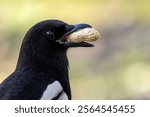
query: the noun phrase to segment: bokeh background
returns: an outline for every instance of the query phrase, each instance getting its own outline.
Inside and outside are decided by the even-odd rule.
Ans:
[[[34,24],[42,20],[49,19],[57,19],[62,20],[70,24],[83,23],[87,23],[93,26],[100,32],[101,36],[100,40],[94,43],[96,47],[92,48],[73,48],[68,51],[68,55],[70,63],[70,78],[72,87],[73,99],[146,99],[150,98],[150,29],[150,0],[79,0],[0,0],[0,82],[2,82],[15,68],[22,40],[27,30]]]

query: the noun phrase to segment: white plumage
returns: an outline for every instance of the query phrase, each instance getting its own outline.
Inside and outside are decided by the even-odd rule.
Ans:
[[[56,81],[51,84],[49,84],[43,94],[43,95],[40,100],[50,100],[56,97],[61,93],[61,94],[58,98],[58,100],[68,100],[68,96],[66,94],[63,90],[62,86],[61,85],[58,81]]]

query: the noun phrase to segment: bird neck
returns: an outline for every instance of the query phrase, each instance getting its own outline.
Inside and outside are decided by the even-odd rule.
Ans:
[[[67,94],[70,100],[71,98],[71,92],[69,79],[68,72],[68,66],[69,68],[67,56],[66,54],[67,50],[62,50],[58,49],[53,50],[53,49],[47,54],[46,55],[43,53],[39,53],[35,52],[31,49],[32,50],[28,50],[28,48],[21,48],[19,57],[18,62],[16,68],[17,71],[20,71],[34,73],[43,74],[44,78],[47,80],[51,81],[52,79],[60,82],[64,90]]]

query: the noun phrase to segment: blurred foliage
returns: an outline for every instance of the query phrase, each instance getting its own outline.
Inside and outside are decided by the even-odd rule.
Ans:
[[[68,54],[70,62],[70,76],[72,88],[73,96],[74,99],[128,99],[134,97],[138,100],[137,96],[150,91],[150,54],[149,56],[150,49],[149,45],[150,41],[150,6],[149,8],[150,1],[148,0],[143,1],[139,0],[70,0],[43,0],[45,1],[37,0],[0,0],[0,82],[8,76],[14,69],[16,64],[20,46],[24,35],[27,30],[34,24],[42,20],[49,19],[59,19],[71,24],[80,23],[87,23],[92,25],[101,32],[101,40],[96,42],[94,48],[81,48],[73,49],[69,50]]]

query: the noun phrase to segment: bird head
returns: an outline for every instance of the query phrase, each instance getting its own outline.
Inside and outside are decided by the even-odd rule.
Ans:
[[[64,22],[57,20],[46,20],[38,23],[33,26],[32,27],[27,33],[26,35],[23,43],[27,43],[26,42],[31,46],[35,46],[34,48],[40,49],[41,48],[45,48],[47,49],[51,48],[68,49],[70,47],[93,47],[93,45],[89,43],[85,42],[75,42],[67,41],[67,36],[75,32],[80,29],[89,28],[91,28],[91,26],[87,24],[82,24],[70,25]]]

